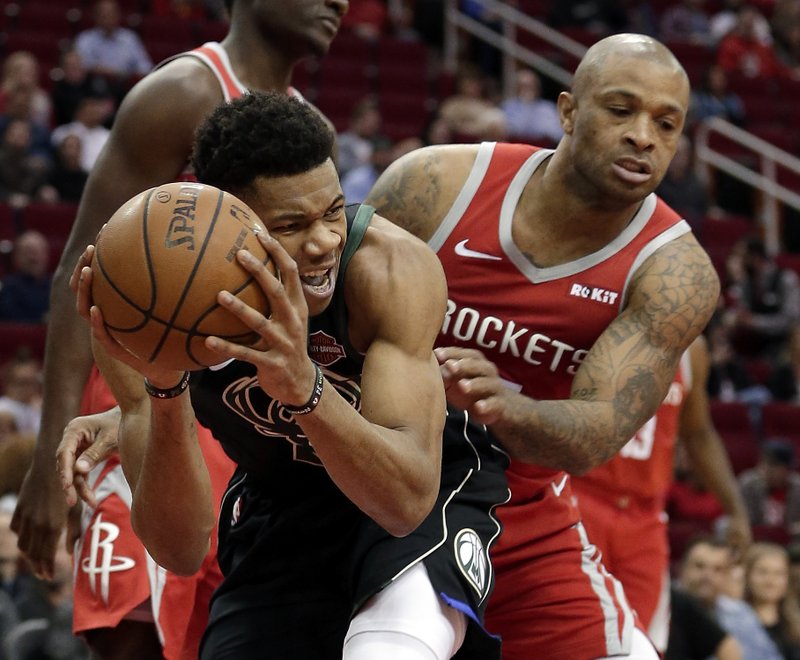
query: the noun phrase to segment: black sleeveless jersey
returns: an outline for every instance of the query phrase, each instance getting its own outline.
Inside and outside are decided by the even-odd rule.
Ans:
[[[299,426],[281,404],[267,395],[259,385],[255,366],[243,361],[232,360],[222,365],[193,374],[191,384],[192,401],[197,419],[213,433],[226,452],[251,479],[265,482],[282,489],[288,484],[308,486],[310,481],[329,481],[329,477]],[[363,356],[353,349],[348,338],[346,308],[344,298],[344,281],[349,260],[358,248],[375,210],[365,205],[348,205],[346,209],[348,232],[341,259],[332,301],[323,313],[309,320],[308,343],[309,356],[322,369],[327,381],[326,387],[333,386],[355,409],[360,410],[360,384]]]

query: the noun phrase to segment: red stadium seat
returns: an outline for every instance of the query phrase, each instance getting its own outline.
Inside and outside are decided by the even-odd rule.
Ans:
[[[46,325],[25,323],[0,322],[0,364],[7,362],[15,356],[20,349],[28,349],[37,359],[42,360],[44,355],[46,332]]]
[[[759,437],[757,429],[753,423],[748,406],[739,402],[724,402],[713,399],[710,403],[710,411],[713,424],[724,444],[730,460],[733,471],[737,474],[753,466],[758,462],[759,454]]]
[[[778,437],[784,438],[792,442],[800,456],[800,406],[795,404],[779,402],[770,402],[762,406],[761,415],[762,436],[765,438]]]

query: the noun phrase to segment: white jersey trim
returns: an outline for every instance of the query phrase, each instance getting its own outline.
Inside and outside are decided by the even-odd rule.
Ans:
[[[230,63],[227,53],[218,42],[205,42],[202,47],[208,48],[216,53],[220,59],[228,75],[242,95],[250,93],[248,88],[244,86],[235,74]],[[210,58],[203,53],[198,51],[186,51],[185,55],[194,57],[202,61],[213,73],[218,81],[224,96],[226,103],[232,100],[225,81],[216,66]]]
[[[472,169],[454,202],[440,224],[433,236],[429,239],[428,244],[434,251],[438,252],[460,220],[472,201],[488,169],[496,143],[492,142],[482,142],[479,147]]]

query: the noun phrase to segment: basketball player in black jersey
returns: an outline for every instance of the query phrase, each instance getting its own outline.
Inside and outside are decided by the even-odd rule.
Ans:
[[[215,594],[200,658],[374,659],[443,660],[454,656],[487,660],[499,657],[499,643],[481,628],[482,611],[494,581],[486,550],[501,531],[491,510],[507,497],[504,456],[491,447],[484,429],[470,424],[465,414],[445,410],[444,390],[432,347],[444,317],[446,294],[443,273],[434,254],[420,241],[362,206],[346,206],[330,155],[334,136],[313,110],[281,94],[252,94],[217,108],[197,133],[193,162],[199,180],[236,194],[258,214],[270,233],[261,240],[280,271],[279,280],[242,250],[238,261],[256,277],[271,302],[269,319],[222,291],[218,301],[262,336],[253,348],[209,338],[206,343],[220,354],[220,366],[188,376],[135,360],[104,331],[101,313],[90,305],[91,245],[72,276],[81,314],[91,322],[99,363],[123,408],[119,442],[125,472],[133,491],[133,526],[157,562],[177,573],[192,573],[205,556],[215,515],[209,492],[208,475],[194,439],[194,416],[211,430],[238,465],[220,512],[219,560],[225,579]],[[130,405],[129,391],[145,377],[150,398]],[[461,424],[441,439],[446,414],[462,416]]]
[[[44,397],[42,423],[33,464],[21,488],[12,526],[18,534],[18,545],[38,577],[52,577],[56,545],[63,536],[68,506],[52,464],[65,427],[77,414],[92,365],[88,331],[74,311],[74,300],[68,289],[68,279],[78,257],[113,211],[139,191],[177,179],[191,155],[193,133],[204,117],[227,97],[222,75],[195,57],[180,57],[153,70],[130,91],[120,106],[107,144],[90,176],[67,245],[53,281],[44,370]],[[348,6],[348,0],[224,0],[230,17],[228,33],[220,43],[236,85],[248,89],[286,91],[291,83],[293,69],[302,59],[325,56]],[[98,608],[96,625],[84,633],[96,656],[105,660],[141,660],[161,658],[164,652],[169,660],[184,660],[192,655],[186,643],[179,656],[169,655],[168,642],[183,632],[167,631],[166,640],[160,640],[152,621],[141,620],[152,609],[145,603],[144,611],[134,611],[112,627],[107,610]],[[88,472],[79,472],[75,483],[82,497],[93,498],[84,479]],[[118,571],[110,576],[111,601],[120,601],[116,581],[124,574]],[[71,505],[78,498],[72,485],[66,491]],[[84,458],[94,459],[97,449],[90,447]],[[87,580],[79,567],[76,584]],[[198,616],[187,602],[186,616]],[[79,609],[93,607],[84,601]],[[216,576],[207,576],[209,587]],[[206,578],[197,576],[198,585]]]

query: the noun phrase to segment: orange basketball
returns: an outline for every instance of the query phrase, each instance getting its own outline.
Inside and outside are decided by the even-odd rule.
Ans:
[[[92,291],[93,301],[101,310],[107,330],[118,342],[138,357],[177,370],[194,370],[221,362],[220,356],[204,347],[205,336],[213,335],[241,344],[252,344],[258,337],[236,317],[218,305],[216,298],[220,290],[227,290],[252,307],[269,315],[269,304],[259,285],[234,257],[239,249],[247,249],[265,264],[272,264],[255,235],[266,230],[256,214],[236,197],[215,187],[196,183],[176,182],[149,189],[130,199],[115,212],[100,234],[92,263],[93,276]]]

